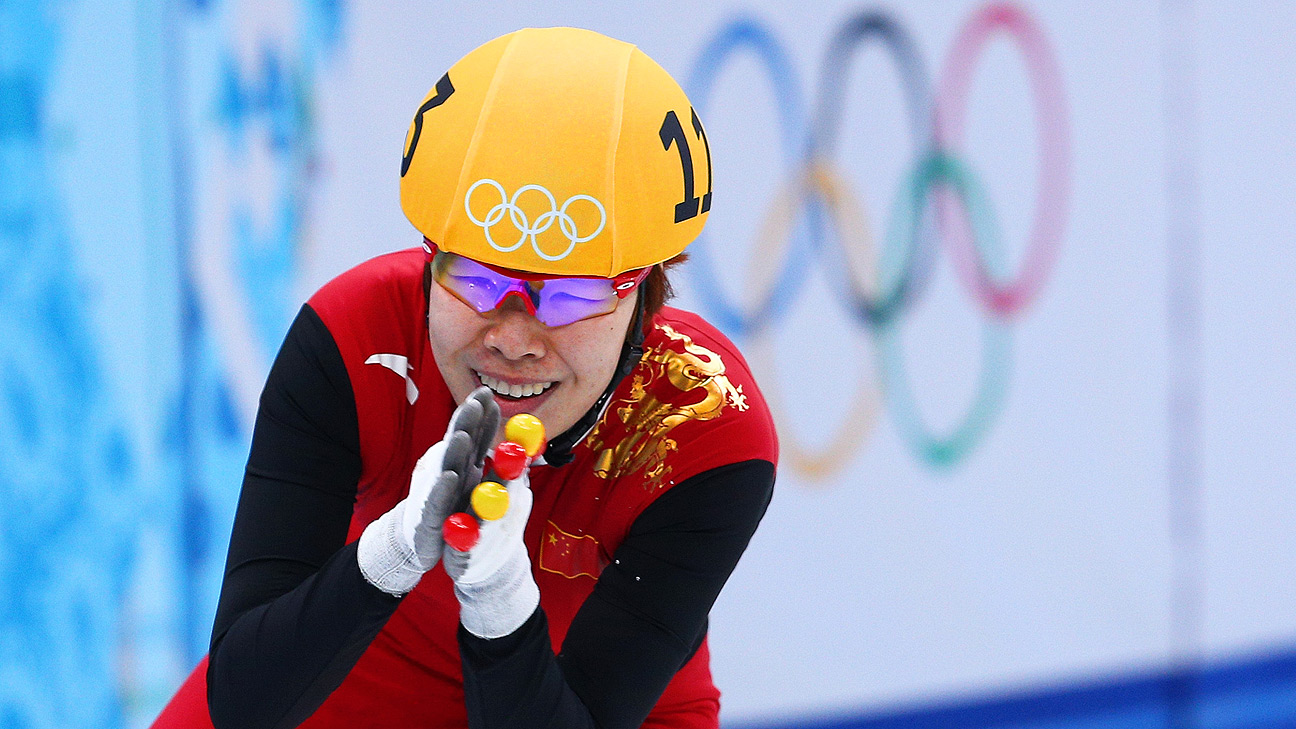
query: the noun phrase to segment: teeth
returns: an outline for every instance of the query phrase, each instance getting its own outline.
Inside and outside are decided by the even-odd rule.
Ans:
[[[513,398],[519,398],[537,395],[545,391],[555,383],[551,382],[516,384],[511,385],[502,381],[479,372],[477,374],[482,384],[498,394]]]

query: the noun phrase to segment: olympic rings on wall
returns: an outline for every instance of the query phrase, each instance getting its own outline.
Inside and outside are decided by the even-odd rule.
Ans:
[[[749,276],[749,281],[768,281],[746,309],[726,298],[704,233],[690,250],[695,288],[706,314],[732,335],[757,341],[787,312],[812,259],[827,255],[827,273],[853,316],[875,336],[883,399],[906,441],[928,464],[948,466],[958,462],[986,432],[1006,394],[1010,333],[1007,325],[1037,297],[1054,263],[1065,228],[1069,180],[1069,137],[1061,75],[1044,33],[1026,12],[1011,3],[989,3],[972,14],[956,35],[934,88],[912,37],[895,18],[881,11],[862,12],[845,21],[834,36],[824,58],[813,116],[806,119],[798,81],[785,51],[767,27],[751,19],[739,19],[722,28],[703,48],[687,85],[696,107],[704,108],[718,74],[741,51],[755,56],[773,87],[778,114],[785,184],[780,187],[758,232],[752,265],[780,267],[778,276]],[[994,210],[973,168],[957,154],[964,127],[968,92],[980,53],[996,34],[1013,41],[1026,65],[1034,104],[1039,163],[1032,221],[1020,270],[1010,271]],[[948,434],[935,434],[920,419],[904,374],[897,325],[925,289],[941,247],[950,252],[958,278],[985,314],[981,371],[974,401]],[[858,265],[859,256],[872,256],[873,242],[866,211],[831,164],[841,133],[844,94],[855,52],[869,41],[877,41],[887,53],[903,85],[907,116],[918,155],[891,204],[876,265]],[[845,464],[840,455],[845,431],[830,439],[834,445],[816,455],[806,451],[782,428],[783,447],[796,469],[820,478]],[[872,411],[867,397],[857,398],[846,426],[859,433],[859,418]],[[776,394],[768,396],[779,417]]]

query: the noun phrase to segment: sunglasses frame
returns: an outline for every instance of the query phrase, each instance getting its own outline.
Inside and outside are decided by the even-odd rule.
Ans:
[[[441,251],[436,244],[425,237],[423,241],[426,262],[431,264],[439,253],[458,256],[487,269],[503,277],[519,282],[545,281],[570,279],[610,281],[613,293],[619,301],[627,296],[645,280],[653,267],[651,266],[624,272],[614,277],[586,276],[569,276],[549,274],[540,274],[514,270],[486,263],[445,251]],[[492,310],[501,307],[510,296],[515,296],[522,302],[529,314],[538,319],[537,306],[532,295],[524,295],[522,291],[514,289],[505,292],[496,303]],[[447,288],[455,297],[479,313],[485,313],[451,289]],[[561,326],[605,314],[611,312],[604,312],[574,320],[565,324],[544,326]],[[445,286],[438,281],[438,285]]]

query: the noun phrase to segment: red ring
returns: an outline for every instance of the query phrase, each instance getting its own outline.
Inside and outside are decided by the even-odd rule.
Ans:
[[[950,47],[935,107],[934,131],[938,148],[952,152],[962,135],[968,91],[976,58],[996,30],[1001,30],[1015,40],[1025,59],[1035,103],[1040,164],[1034,216],[1020,273],[1012,281],[996,282],[978,253],[966,227],[953,224],[944,204],[940,205],[942,228],[952,242],[951,251],[957,273],[989,311],[1005,318],[1020,311],[1034,299],[1056,260],[1066,221],[1066,210],[1069,193],[1069,151],[1066,106],[1061,77],[1052,49],[1039,26],[1021,9],[1009,3],[991,3],[982,8],[966,22]]]

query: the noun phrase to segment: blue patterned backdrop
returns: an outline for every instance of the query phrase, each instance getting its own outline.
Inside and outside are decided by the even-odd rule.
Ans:
[[[6,505],[0,515],[0,725],[5,727],[118,726],[123,718],[116,671],[120,606],[134,562],[135,510],[138,494],[136,462],[101,365],[101,354],[88,325],[84,283],[68,260],[74,234],[67,223],[67,199],[54,178],[53,159],[57,144],[44,116],[51,80],[64,38],[55,7],[32,1],[0,4],[0,243],[0,452],[0,476]]]
[[[265,36],[252,58],[238,56],[229,8],[219,2],[49,2],[22,0],[0,4],[0,431],[0,725],[5,729],[145,725],[205,650],[250,431],[250,405],[235,389],[232,372],[260,379],[299,302],[294,284],[308,217],[306,190],[317,160],[314,120],[314,72],[340,40],[341,6],[328,0],[304,0],[290,37]],[[69,173],[81,159],[103,153],[94,146],[105,117],[67,113],[98,106],[126,113],[138,129],[116,129],[118,176],[107,193]],[[251,173],[239,164],[256,154],[273,179],[268,218],[249,209],[253,201],[232,193],[211,210],[193,192],[200,184],[238,191]],[[224,352],[217,299],[241,299],[248,320],[236,363]],[[138,224],[138,240],[107,240],[73,210],[88,210],[95,220],[127,215]],[[227,271],[203,281],[203,244],[228,251]],[[123,66],[128,74],[105,79],[77,63],[88,49],[93,61]],[[123,355],[104,326],[131,330],[138,349]],[[114,357],[120,365],[113,378],[102,363]]]

